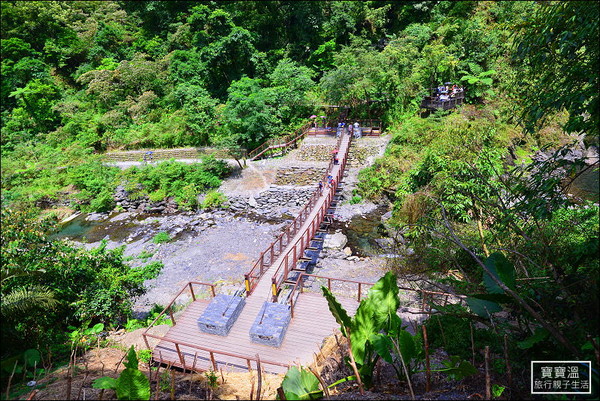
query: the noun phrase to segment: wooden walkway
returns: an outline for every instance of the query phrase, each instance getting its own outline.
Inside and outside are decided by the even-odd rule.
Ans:
[[[336,189],[326,188],[316,202],[308,216],[293,238],[264,273],[254,289],[246,298],[246,303],[240,315],[227,336],[212,335],[200,331],[197,322],[210,300],[196,300],[189,305],[165,336],[160,338],[145,333],[145,336],[161,340],[153,351],[153,360],[164,364],[201,371],[209,369],[238,370],[256,369],[257,354],[265,371],[275,373],[285,372],[288,366],[295,364],[307,365],[312,362],[314,354],[318,353],[325,337],[331,335],[339,326],[329,310],[326,299],[320,294],[300,293],[294,303],[293,318],[289,325],[282,344],[277,348],[252,342],[249,335],[250,329],[265,302],[272,300],[272,281],[277,272],[287,273],[287,268],[282,269],[290,252],[296,252],[298,243],[303,243],[303,238],[308,231],[314,228],[313,221],[322,217],[322,209],[331,197],[330,192]],[[331,167],[329,174],[336,177],[342,178],[345,160],[351,139],[349,135],[344,135],[339,144],[340,163]],[[339,301],[352,316],[358,307],[358,300],[338,297]]]
[[[179,346],[181,353],[184,357],[185,369],[201,371],[209,370],[240,371],[248,370],[249,364],[252,369],[256,368],[255,360],[257,353],[260,357],[261,365],[265,372],[284,373],[287,369],[286,365],[290,366],[296,364],[306,365],[313,362],[314,354],[319,352],[324,338],[332,334],[339,326],[329,311],[325,298],[319,294],[311,293],[301,293],[295,308],[295,316],[290,323],[283,341],[279,348],[255,343],[250,340],[249,331],[262,305],[262,301],[248,302],[227,337],[204,333],[199,330],[197,322],[210,300],[197,300],[191,304],[177,320],[177,324],[170,329],[166,336],[154,349],[154,359],[165,364],[184,368],[173,342],[189,344]],[[354,299],[338,298],[342,304],[351,315],[355,313],[359,303]],[[212,360],[207,350],[211,350],[213,354]],[[276,365],[268,362],[275,362],[282,365]]]

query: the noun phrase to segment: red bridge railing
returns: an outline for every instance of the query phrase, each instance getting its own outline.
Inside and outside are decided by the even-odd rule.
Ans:
[[[311,240],[316,233],[324,219],[330,206],[340,182],[343,177],[352,138],[353,137],[349,136],[349,142],[342,157],[338,156],[340,167],[334,179],[335,183],[334,188],[328,188],[325,200],[314,217],[307,229],[286,254],[283,261],[279,266],[272,277],[272,293],[273,299],[276,299],[283,283],[287,278],[290,272],[296,265],[298,261],[303,255],[304,250],[310,245]],[[330,174],[334,165],[332,160],[323,178]],[[340,136],[337,143],[338,150],[344,136]],[[306,210],[310,204],[311,213],[315,202],[307,204]],[[317,192],[315,195],[321,196]]]
[[[269,139],[261,145],[248,153],[248,158],[251,160],[255,160],[264,155],[271,150],[279,149],[283,148],[286,150],[293,145],[299,140],[305,136],[310,128],[312,123],[308,122],[299,129],[292,133],[282,137],[274,138]]]
[[[250,296],[266,270],[274,263],[276,259],[284,250],[300,229],[313,210],[314,206],[322,195],[316,188],[311,197],[290,225],[286,227],[282,233],[274,240],[266,250],[261,253],[249,272],[245,274],[245,280],[246,294]],[[343,158],[339,158],[339,162],[342,163],[339,174],[335,177],[337,186],[339,182],[345,166],[349,145]],[[332,158],[322,179],[325,180],[332,170],[334,163]],[[291,265],[290,252],[286,255],[285,264]],[[334,191],[330,191],[330,196],[326,202],[328,207],[333,197]],[[339,137],[336,146],[339,149],[342,138],[343,137]],[[298,240],[293,249],[295,250],[299,241]],[[318,224],[323,220],[324,214],[323,215]],[[299,253],[301,254],[305,248]]]

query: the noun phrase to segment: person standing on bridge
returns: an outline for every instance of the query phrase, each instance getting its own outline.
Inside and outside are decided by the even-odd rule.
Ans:
[[[323,189],[323,182],[321,181],[319,181],[318,185],[319,195],[322,195]]]

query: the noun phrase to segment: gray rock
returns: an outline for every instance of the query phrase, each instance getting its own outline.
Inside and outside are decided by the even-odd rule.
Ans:
[[[340,250],[344,248],[347,242],[347,238],[343,233],[339,232],[332,235],[326,235],[323,246],[325,248],[335,249],[339,249]]]

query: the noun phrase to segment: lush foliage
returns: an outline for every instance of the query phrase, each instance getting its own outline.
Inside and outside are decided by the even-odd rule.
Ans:
[[[362,172],[353,201],[385,197],[395,204],[390,225],[397,231],[400,249],[413,249],[415,254],[397,267],[398,272],[419,272],[469,297],[468,306],[435,308],[446,314],[439,319],[452,326],[452,339],[430,326],[433,344],[443,344],[459,353],[470,319],[490,327],[473,331],[477,344],[500,343],[506,333],[515,363],[566,355],[591,360],[598,331],[598,206],[566,195],[569,182],[587,166],[563,145],[598,144],[599,2],[498,2],[478,1],[442,2],[275,1],[213,2],[104,1],[100,2],[2,2],[0,99],[2,167],[2,284],[3,352],[45,344],[63,335],[65,327],[121,322],[127,319],[131,298],[141,292],[143,279],[157,274],[158,264],[133,269],[124,264],[121,249],[82,250],[47,238],[50,222],[37,221],[24,210],[62,205],[85,212],[112,210],[114,189],[123,184],[131,199],[146,197],[154,203],[172,197],[182,209],[219,207],[226,199],[214,190],[229,172],[225,163],[210,158],[192,167],[171,161],[122,171],[107,166],[102,156],[108,150],[211,145],[236,149],[238,156],[268,139],[298,129],[311,114],[336,114],[331,105],[351,107],[352,117],[381,117],[393,138],[384,156]],[[398,344],[405,340],[398,322],[373,320],[371,306],[364,306],[353,320],[337,311],[341,326],[348,328],[356,363],[367,381],[376,357],[392,361],[400,376]],[[417,115],[422,96],[445,80],[464,84],[466,103],[455,113],[439,112]],[[460,369],[460,360],[449,360],[446,369]]]
[[[155,164],[150,164],[140,167],[132,167],[124,171],[118,178],[125,183],[125,189],[128,193],[128,198],[137,199],[147,195],[151,201],[158,201],[172,196],[182,210],[190,210],[198,206],[198,194],[217,187],[221,184],[221,179],[225,177],[230,173],[230,169],[225,162],[210,156],[204,158],[200,164],[186,164],[171,160]]]
[[[75,247],[65,241],[53,241],[48,238],[54,227],[55,221],[36,219],[34,211],[19,211],[3,208],[2,215],[1,259],[2,263],[2,298],[20,296],[20,304],[3,304],[2,317],[5,324],[2,334],[2,355],[13,352],[26,345],[42,348],[63,337],[67,325],[80,326],[86,321],[101,322],[112,325],[123,323],[130,316],[133,299],[145,292],[144,281],[156,277],[163,265],[155,262],[137,267],[129,267],[123,260],[123,248],[107,249],[105,244],[90,250]]]
[[[301,368],[291,367],[286,373],[281,385],[286,399],[291,400],[305,400],[320,399],[323,395],[323,391],[319,389],[319,381],[312,372]]]
[[[370,289],[366,298],[362,300],[354,316],[350,317],[334,296],[325,286],[321,288],[328,302],[329,309],[340,325],[341,333],[350,340],[350,345],[353,358],[351,361],[356,373],[364,385],[368,388],[372,386],[374,368],[379,357],[393,365],[399,378],[405,376],[404,372],[414,373],[416,367],[419,362],[422,348],[419,344],[418,336],[414,336],[406,331],[397,312],[400,305],[398,294],[397,278],[393,273],[389,272]]]

